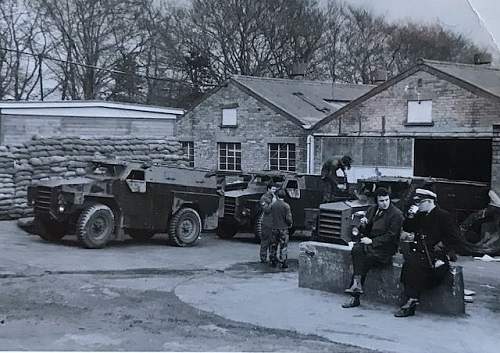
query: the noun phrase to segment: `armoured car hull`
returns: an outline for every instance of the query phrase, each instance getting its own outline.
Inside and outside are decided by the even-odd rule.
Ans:
[[[112,240],[124,238],[124,232],[136,239],[142,240],[150,238],[156,233],[168,233],[171,241],[178,246],[195,245],[201,231],[217,229],[218,211],[223,198],[218,190],[216,177],[207,175],[205,171],[183,168],[149,165],[116,161],[96,161],[91,164],[88,174],[83,178],[46,182],[31,186],[28,190],[28,199],[34,209],[35,219],[41,237],[49,241],[56,241],[68,234],[75,232],[83,246],[90,248],[101,248]]]

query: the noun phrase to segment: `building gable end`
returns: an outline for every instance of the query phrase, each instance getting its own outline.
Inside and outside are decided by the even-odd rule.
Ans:
[[[477,86],[467,82],[431,66],[423,62],[412,67],[374,88],[365,94],[354,100],[335,112],[321,120],[312,127],[313,132],[332,121],[337,117],[342,115],[374,96],[384,91],[405,79],[420,71],[424,71],[430,74],[467,90],[479,96],[489,99],[494,99],[500,101],[500,97],[497,96]]]

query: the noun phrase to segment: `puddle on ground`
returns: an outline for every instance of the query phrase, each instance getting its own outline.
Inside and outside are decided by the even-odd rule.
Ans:
[[[230,271],[243,271],[247,272],[268,273],[291,272],[298,272],[298,259],[289,259],[288,262],[288,269],[281,269],[278,264],[276,268],[271,267],[269,263],[253,262],[238,263],[231,266],[225,269],[225,272]]]

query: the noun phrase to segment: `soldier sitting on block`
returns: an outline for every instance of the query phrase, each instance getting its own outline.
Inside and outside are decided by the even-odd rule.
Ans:
[[[361,221],[360,234],[361,232],[361,238],[359,242],[355,243],[351,251],[354,271],[350,288],[346,289],[345,292],[351,295],[350,300],[341,306],[344,308],[350,308],[360,306],[360,296],[363,292],[362,284],[363,286],[367,274],[371,268],[391,263],[392,257],[397,250],[403,218],[402,212],[395,206],[391,203],[388,191],[384,188],[378,188],[375,192],[376,203],[378,204],[369,208],[366,215]]]
[[[414,315],[422,291],[429,289],[441,283],[449,269],[449,261],[456,261],[455,249],[458,243],[458,228],[451,214],[435,204],[437,196],[433,191],[422,188],[415,190],[414,203],[408,211],[407,217],[403,223],[403,231],[415,234],[410,250],[405,258],[401,274],[401,281],[404,286],[404,293],[407,300],[394,315],[398,317],[405,317]]]

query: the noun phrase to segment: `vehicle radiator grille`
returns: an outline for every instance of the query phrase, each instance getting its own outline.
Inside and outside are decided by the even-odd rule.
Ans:
[[[331,238],[340,238],[342,229],[342,212],[338,211],[320,210],[319,223],[319,229],[318,229],[320,237]]]
[[[52,190],[50,187],[40,186],[37,189],[37,196],[35,200],[35,204],[34,207],[35,211],[44,212],[49,212],[50,208],[51,208],[52,196]]]
[[[225,197],[224,200],[224,216],[233,216],[235,215],[236,207],[236,199],[231,197]]]

